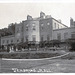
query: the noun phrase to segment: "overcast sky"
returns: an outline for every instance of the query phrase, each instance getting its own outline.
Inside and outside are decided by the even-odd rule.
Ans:
[[[52,3],[48,2],[44,3],[40,2],[42,3],[38,2],[40,3],[35,2],[37,3],[0,3],[0,29],[6,27],[8,27],[8,24],[23,21],[21,20],[26,20],[27,15],[31,15],[33,18],[36,17],[40,16],[40,12],[43,11],[46,15],[50,15],[56,19],[58,19],[56,20],[60,19],[63,21],[61,22],[68,26],[70,26],[70,17],[72,17],[75,21],[75,3],[57,3],[59,2],[55,3],[57,2]]]

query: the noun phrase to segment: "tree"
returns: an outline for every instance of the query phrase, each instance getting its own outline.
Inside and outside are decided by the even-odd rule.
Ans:
[[[71,51],[75,51],[75,38],[69,38],[71,39],[67,39],[66,42],[69,46],[69,50]]]

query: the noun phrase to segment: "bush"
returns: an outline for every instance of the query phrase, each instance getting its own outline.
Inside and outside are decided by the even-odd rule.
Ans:
[[[7,52],[7,50],[0,49],[0,52]]]
[[[0,58],[3,57],[1,58],[6,58],[19,59],[35,59],[44,58],[48,58],[61,55],[61,53],[8,53],[6,54],[2,54]]]

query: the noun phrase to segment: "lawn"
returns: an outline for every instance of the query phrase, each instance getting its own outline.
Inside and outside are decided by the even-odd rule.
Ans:
[[[37,60],[30,59],[32,60],[26,59],[21,60],[23,59],[19,60],[21,59],[16,60],[12,59],[11,60],[3,59],[0,61],[1,62],[0,67],[1,65],[1,69],[0,72],[5,73],[22,72],[20,71],[25,70],[29,70],[29,71],[26,72],[30,72],[30,70],[35,70],[36,70],[37,73],[38,71],[41,72],[38,70],[42,69],[40,70],[45,70],[45,72],[49,70],[51,70],[48,72],[55,73],[75,73],[75,59],[74,61],[75,57],[75,52],[70,52],[68,55],[60,58],[54,59],[49,59],[45,60],[47,59],[41,60],[39,60],[35,59]],[[15,71],[12,69],[16,68],[18,70]],[[12,54],[14,53],[9,53]],[[21,54],[23,54],[22,52]]]
[[[64,60],[66,59],[62,60],[60,59],[56,59],[54,60],[2,60],[1,67],[1,72],[4,73],[15,73],[13,72],[17,73],[24,72],[21,70],[25,69],[23,70],[28,70],[27,72],[31,72],[29,70],[37,70],[36,71],[37,73],[39,71],[39,69],[43,70],[47,70],[45,71],[50,70],[51,73],[59,73],[57,72],[62,73],[75,73],[75,60]],[[16,68],[17,70],[16,71],[12,70]]]

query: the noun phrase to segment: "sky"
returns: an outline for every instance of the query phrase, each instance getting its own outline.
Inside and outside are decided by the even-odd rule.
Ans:
[[[58,20],[59,19],[61,19],[61,22],[66,25],[69,26],[70,26],[70,17],[72,17],[75,21],[75,3],[72,3],[68,2],[70,3],[65,2],[67,3],[63,2],[65,3],[59,2],[34,2],[36,3],[32,2],[28,2],[24,3],[26,2],[22,3],[24,2],[20,3],[22,2],[17,3],[19,2],[15,3],[11,3],[5,2],[7,3],[0,3],[0,29],[3,28],[8,27],[9,24],[17,22],[18,23],[22,21],[27,19],[27,15],[31,15],[33,18],[41,16],[40,15],[41,10],[43,12],[47,15],[50,15],[54,18]]]

